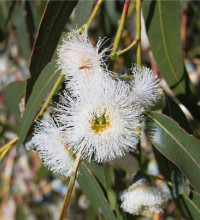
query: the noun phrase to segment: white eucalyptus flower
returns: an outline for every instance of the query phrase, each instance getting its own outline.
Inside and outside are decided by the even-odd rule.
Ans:
[[[166,186],[165,188],[162,184],[159,188],[156,184],[147,182],[143,179],[140,179],[135,183],[131,186],[130,186],[128,190],[123,193],[121,198],[122,202],[121,207],[127,212],[131,214],[138,215],[146,215],[152,213],[158,213],[163,212],[163,208],[165,208],[170,198],[171,198],[169,190],[166,190]]]
[[[34,129],[34,135],[32,139],[32,142],[34,145],[37,152],[38,150],[40,158],[43,160],[44,165],[48,167],[51,171],[59,173],[66,176],[70,176],[73,168],[74,159],[72,157],[69,150],[66,146],[63,141],[63,132],[61,128],[56,125],[52,118],[48,115],[47,115],[40,121],[38,121]]]
[[[57,62],[59,67],[64,75],[65,75],[67,80],[69,80],[67,86],[71,91],[75,93],[79,92],[83,85],[89,81],[89,80],[93,80],[98,81],[105,77],[104,69],[108,69],[104,62],[105,62],[106,58],[105,52],[111,49],[107,48],[100,52],[100,47],[101,49],[103,42],[104,44],[104,39],[99,39],[95,47],[92,44],[86,32],[82,31],[83,32],[73,31],[68,34],[68,36],[63,40],[62,45],[58,49],[58,57],[59,57]]]
[[[77,152],[84,147],[83,154],[83,158],[87,158],[91,159],[93,157],[95,161],[100,162],[107,160],[111,160],[117,157],[123,156],[125,152],[130,148],[135,151],[140,133],[140,128],[142,124],[141,110],[137,106],[133,106],[131,97],[129,94],[129,86],[120,81],[115,81],[111,79],[104,81],[99,81],[99,83],[94,85],[89,83],[88,86],[82,94],[82,96],[76,99],[73,99],[65,92],[61,99],[61,104],[54,110],[56,111],[55,115],[57,120],[66,128],[65,133],[65,140],[68,145],[74,148],[74,151]],[[90,88],[90,92],[88,92],[88,88]]]
[[[133,99],[133,103],[137,103],[138,104],[142,107],[147,109],[148,108],[152,106],[160,97],[161,92],[161,88],[159,82],[159,78],[158,80],[157,75],[154,75],[151,69],[144,67],[145,66],[141,67],[136,66],[132,68],[132,74],[134,75],[134,79],[132,81],[131,79],[130,85],[132,92]]]

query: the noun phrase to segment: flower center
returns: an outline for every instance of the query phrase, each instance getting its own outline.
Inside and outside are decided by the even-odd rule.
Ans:
[[[109,118],[107,115],[106,117],[104,113],[101,117],[94,116],[96,117],[93,119],[93,125],[90,127],[97,133],[102,132],[106,129],[110,127],[110,123]]]
[[[89,59],[85,60],[83,60],[83,66],[79,67],[80,71],[82,69],[84,69],[86,75],[87,73],[88,75],[88,69],[91,68],[92,68],[92,67],[88,65],[88,61]]]

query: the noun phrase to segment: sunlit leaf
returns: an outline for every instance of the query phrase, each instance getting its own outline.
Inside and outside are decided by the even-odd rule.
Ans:
[[[183,173],[190,181],[193,186],[196,190],[200,191],[199,179],[200,171],[200,142],[196,139],[186,133],[183,129],[179,127],[177,123],[170,118],[164,115],[157,113],[151,113],[153,114],[146,113],[147,119],[147,131],[150,138],[155,147],[166,157],[172,161]]]
[[[156,1],[151,1],[145,1],[143,5],[143,10],[146,23],[146,27],[148,36],[153,54],[161,74],[165,79],[172,90],[182,103],[184,103],[196,117],[200,119],[199,108],[197,105],[197,99],[195,91],[193,86],[189,78],[186,70],[184,64],[180,35],[180,1],[164,1],[160,0]]]

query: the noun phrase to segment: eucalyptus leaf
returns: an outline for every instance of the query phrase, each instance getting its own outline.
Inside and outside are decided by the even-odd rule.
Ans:
[[[27,90],[26,99],[28,99],[31,93],[34,84],[38,78],[42,70],[47,64],[51,59],[60,37],[69,18],[74,8],[77,3],[77,0],[71,1],[58,1],[48,0],[40,23],[36,38],[31,56],[29,67],[30,72],[31,76],[27,83]]]
[[[74,21],[77,29],[77,27],[79,28],[86,23],[91,13],[93,5],[94,5],[94,1],[92,0],[79,0],[79,1],[75,9]]]
[[[83,163],[79,165],[80,174],[77,179],[80,186],[84,193],[87,197],[93,207],[96,211],[96,212],[100,211],[103,216],[104,216],[106,220],[112,220],[116,219],[112,211],[104,194],[104,193],[101,188],[96,179],[92,173],[88,168],[88,167],[83,164],[85,163]]]
[[[195,189],[200,192],[199,178],[200,174],[200,142],[196,139],[188,134],[180,127],[179,127],[177,123],[170,118],[162,114],[153,112],[152,114],[148,113],[145,113],[147,119],[146,124],[147,128],[147,132],[151,140],[154,145],[161,153],[175,164],[183,173],[189,180]]]
[[[191,214],[194,220],[199,220],[200,218],[200,195],[195,192],[192,192],[189,198],[188,196],[186,199],[186,202],[189,208],[190,208]]]
[[[106,180],[104,171],[104,167],[100,164],[97,163],[93,161],[89,161],[91,162],[85,162],[87,166],[92,172],[93,174],[99,182],[104,188],[105,190],[106,188]]]
[[[191,111],[194,116],[200,120],[200,116],[199,111],[200,109],[197,105],[198,98],[197,100],[196,92],[190,80],[184,64],[180,35],[180,1],[163,1],[161,0],[155,1],[144,1],[143,8],[143,12],[146,24],[147,32],[153,54],[161,74],[167,82],[167,83],[179,100]]]
[[[200,195],[193,191],[190,194],[190,196],[181,196],[179,199],[179,206],[183,213],[185,218],[187,219],[198,220],[200,219]]]
[[[23,143],[26,136],[28,132],[29,128],[33,122],[34,119],[42,102],[50,89],[53,85],[59,75],[59,71],[57,70],[55,62],[53,62],[45,67],[45,68],[40,75],[33,88],[33,90],[29,99],[26,105],[26,108],[20,123],[18,135],[19,139],[18,140],[17,146],[19,147]]]

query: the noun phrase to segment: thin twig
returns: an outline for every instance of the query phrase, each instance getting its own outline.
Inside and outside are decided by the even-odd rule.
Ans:
[[[12,139],[6,144],[0,148],[0,161],[3,159],[6,154],[11,148],[14,143],[18,140],[18,136],[16,136]]]
[[[137,37],[128,47],[121,51],[116,54],[116,56],[117,56],[121,55],[129,50],[134,46],[136,45],[139,40]]]
[[[111,50],[111,54],[110,58],[114,63],[116,56],[116,52],[118,49],[118,45],[119,47],[120,40],[122,36],[125,23],[126,18],[127,16],[130,0],[125,0],[123,11],[121,17],[120,22],[115,38],[112,51]]]

